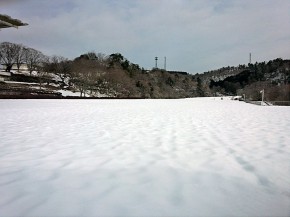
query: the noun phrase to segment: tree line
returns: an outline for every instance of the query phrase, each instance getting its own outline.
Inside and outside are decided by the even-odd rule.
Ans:
[[[80,92],[80,97],[88,94],[92,96],[96,93],[100,93],[114,97],[160,98],[176,98],[200,96],[200,87],[197,91],[197,81],[195,77],[186,73],[182,73],[168,72],[164,70],[156,69],[148,71],[136,64],[131,62],[119,53],[115,53],[108,55],[102,53],[90,52],[81,55],[72,60],[66,58],[61,56],[46,56],[41,52],[31,48],[18,44],[7,42],[0,43],[0,62],[4,65],[7,72],[11,71],[12,66],[16,65],[19,72],[21,65],[26,65],[30,76],[38,79],[40,86],[47,85],[52,82],[57,82],[61,89],[76,90]]]
[[[46,56],[41,52],[32,48],[27,47],[20,44],[18,44],[7,42],[2,42],[0,45],[0,63],[5,66],[5,70],[6,72],[10,72],[14,64],[15,65],[16,65],[18,72],[22,64],[26,63],[28,69],[30,73],[30,75],[33,71],[37,71],[39,66],[44,62],[47,60],[47,56]]]
[[[260,92],[263,88],[265,91],[265,96],[266,100],[273,101],[290,101],[290,61],[279,58],[266,62],[257,62],[253,64],[249,63],[247,67],[243,67],[244,69],[239,73],[235,75],[230,76],[222,80],[218,81],[210,80],[209,87],[212,92],[218,92],[227,95],[246,95],[248,99],[255,100],[261,100],[261,96]]]
[[[75,90],[80,92],[80,96],[88,95],[93,96],[99,93],[109,96],[114,97],[155,98],[177,98],[207,96],[214,96],[218,93],[222,95],[244,95],[253,100],[259,100],[261,89],[265,89],[265,97],[269,100],[290,100],[290,61],[279,58],[271,61],[237,66],[239,67],[224,67],[220,69],[201,74],[192,75],[185,72],[172,71],[168,71],[155,68],[149,71],[142,68],[137,64],[132,63],[120,53],[115,53],[108,55],[102,53],[88,52],[79,56],[72,60],[66,58],[61,56],[48,56],[35,49],[18,44],[7,42],[0,43],[0,63],[5,67],[5,71],[9,72],[14,66],[18,72],[22,65],[26,65],[29,77],[18,74],[11,77],[17,80],[35,82],[39,82],[40,87],[54,83],[58,85],[60,89]],[[217,80],[211,80],[218,77],[222,78]]]

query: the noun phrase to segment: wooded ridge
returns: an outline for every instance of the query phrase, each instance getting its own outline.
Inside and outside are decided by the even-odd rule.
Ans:
[[[0,75],[0,97],[7,98],[17,95],[24,95],[28,97],[29,89],[31,93],[30,96],[53,93],[51,96],[57,98],[65,96],[65,92],[77,97],[133,98],[181,98],[230,95],[241,95],[245,94],[250,100],[259,100],[260,96],[259,91],[265,88],[265,96],[268,101],[281,100],[290,101],[290,60],[277,59],[266,62],[244,65],[240,65],[236,67],[227,67],[199,74],[192,75],[186,72],[172,71],[167,71],[162,69],[154,68],[150,70],[146,70],[137,64],[131,62],[121,54],[117,53],[106,55],[102,53],[90,52],[83,54],[72,60],[59,56],[47,56],[35,49],[18,44],[7,42],[0,43],[0,61],[2,68]],[[42,89],[41,93],[35,93],[35,89]]]

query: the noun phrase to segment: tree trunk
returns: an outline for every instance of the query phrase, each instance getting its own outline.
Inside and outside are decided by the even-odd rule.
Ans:
[[[18,63],[16,64],[17,66],[17,70],[19,73],[20,70],[20,66],[22,65]]]
[[[11,64],[7,64],[6,67],[6,71],[5,69],[6,72],[10,72],[12,68],[12,65]]]

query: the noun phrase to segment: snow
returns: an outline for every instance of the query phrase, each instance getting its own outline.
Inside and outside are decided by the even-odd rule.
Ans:
[[[77,91],[75,92],[73,92],[69,90],[58,90],[57,92],[61,93],[63,97],[64,96],[75,96],[80,97],[81,93]],[[91,95],[87,93],[86,94],[84,97],[108,97],[108,95],[99,93],[98,91],[97,93],[95,92]]]
[[[290,216],[290,107],[257,106],[237,101],[214,98],[197,98],[174,100],[0,100],[0,216]]]
[[[10,72],[0,71],[0,77],[1,75],[4,76],[11,76],[11,73]]]
[[[61,93],[63,97],[64,96],[75,96],[80,97],[80,92],[73,92],[69,90],[58,90],[57,92]]]
[[[38,85],[39,87],[39,83],[25,82],[11,81],[5,81],[5,83],[12,84],[20,84],[33,85]]]

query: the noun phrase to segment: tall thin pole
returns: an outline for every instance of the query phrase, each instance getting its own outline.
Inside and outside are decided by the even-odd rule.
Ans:
[[[251,65],[251,52],[249,55],[249,62]]]
[[[166,57],[164,57],[164,69],[166,72]]]

